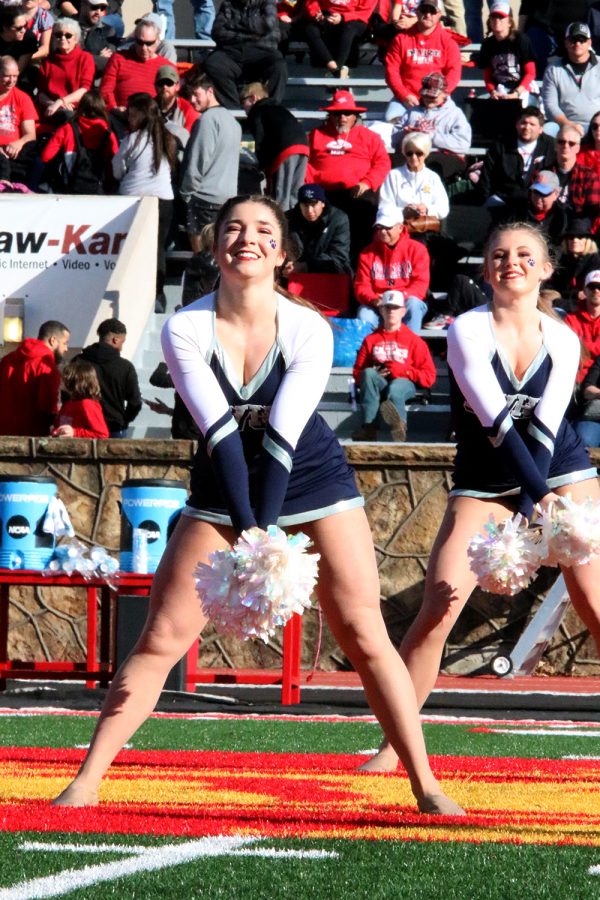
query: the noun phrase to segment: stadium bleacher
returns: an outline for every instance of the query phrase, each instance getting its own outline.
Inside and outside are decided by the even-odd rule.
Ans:
[[[376,46],[367,44],[363,46],[358,65],[353,68],[349,79],[323,78],[319,70],[309,67],[306,46],[298,42],[290,44],[287,59],[289,75],[285,103],[309,131],[326,116],[320,109],[338,88],[351,89],[357,100],[369,108],[364,118],[367,122],[382,119],[391,93],[385,82],[383,65],[377,60]],[[448,441],[449,427],[448,377],[444,356],[445,332],[424,330],[420,333],[429,343],[435,358],[439,378],[427,403],[419,397],[409,407],[408,440],[416,442]],[[342,441],[348,441],[359,420],[359,413],[353,409],[348,397],[348,379],[352,372],[347,369],[333,369],[320,409],[323,415]],[[462,272],[471,275],[479,271],[482,259],[472,247],[473,235],[483,234],[487,226],[485,214],[475,207],[462,205],[460,198],[452,208],[447,222],[450,234],[467,248],[460,264]],[[138,370],[143,397],[158,397],[170,406],[172,392],[151,387],[148,379],[161,358],[158,338],[165,316],[156,314],[133,361]],[[190,255],[187,251],[173,250],[169,253],[169,274],[165,290],[168,314],[180,300],[182,271]],[[170,423],[167,416],[161,417],[145,407],[133,424],[133,437],[163,437],[169,434]],[[213,42],[182,38],[174,41],[181,63],[192,63],[198,54],[213,47]],[[484,90],[482,74],[477,69],[467,68],[453,97],[458,102],[464,102],[473,90]],[[475,160],[485,155],[485,146],[474,146],[468,154]],[[243,122],[244,114],[241,109],[233,113]],[[468,52],[476,50],[475,44],[462,49]],[[385,436],[387,427],[382,425],[381,434]]]

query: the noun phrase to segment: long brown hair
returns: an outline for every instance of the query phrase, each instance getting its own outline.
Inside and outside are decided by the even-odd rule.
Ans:
[[[174,137],[166,128],[163,122],[158,105],[150,94],[143,92],[131,94],[127,101],[127,110],[132,109],[140,114],[142,121],[136,132],[134,147],[138,146],[145,135],[152,148],[154,174],[158,173],[162,160],[166,158],[170,168],[174,168],[176,160],[176,142]]]
[[[264,195],[244,194],[229,199],[221,206],[214,223],[214,244],[219,240],[221,230],[230,212],[235,206],[246,203],[253,203],[262,205],[271,211],[280,229],[282,249],[286,255],[286,259],[294,254],[294,249],[290,238],[287,218],[281,206],[273,199]],[[308,300],[290,292],[280,283],[283,276],[283,266],[275,268],[274,279],[274,285],[277,291],[288,299],[299,305],[307,307],[321,314],[317,307]]]
[[[73,400],[79,400],[90,399],[99,401],[101,397],[101,390],[96,370],[92,363],[83,359],[77,359],[65,365],[62,374],[62,379],[65,390],[69,394],[69,398]]]

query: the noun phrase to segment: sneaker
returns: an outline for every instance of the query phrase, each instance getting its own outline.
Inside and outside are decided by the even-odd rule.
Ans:
[[[373,441],[377,439],[377,429],[375,423],[366,423],[351,434],[351,439],[354,441]]]
[[[448,328],[454,321],[454,317],[447,314],[442,314],[437,316],[422,326],[426,330],[440,330]]]
[[[380,404],[379,411],[384,421],[390,426],[391,435],[393,441],[402,442],[406,441],[406,435],[407,431],[406,422],[402,417],[397,408],[391,400],[385,400]]]
[[[350,74],[348,66],[344,65],[340,67],[339,72],[339,78],[342,79],[348,79]]]

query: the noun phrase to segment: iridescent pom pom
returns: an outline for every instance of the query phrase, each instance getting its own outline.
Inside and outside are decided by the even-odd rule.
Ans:
[[[490,515],[488,522],[484,527],[484,534],[479,534],[472,538],[468,547],[471,569],[476,574],[478,585],[484,590],[495,594],[513,596],[528,586],[536,574],[541,564],[541,553],[539,535],[527,530],[522,524],[522,517],[518,515],[499,524],[495,522],[493,515]]]
[[[294,613],[301,613],[310,606],[310,596],[316,583],[319,555],[305,553],[311,541],[303,533],[287,536],[278,526],[269,526],[266,531],[255,527],[243,533],[231,550],[217,551],[210,555],[210,565],[200,563],[195,571],[196,585],[204,612],[220,631],[242,640],[258,637],[266,643],[278,628],[286,624]]]
[[[542,535],[545,556],[544,565],[562,565],[570,567],[587,563],[594,557],[600,554],[600,502],[589,497],[582,503],[575,503],[568,495],[562,497],[545,512],[541,513]]]

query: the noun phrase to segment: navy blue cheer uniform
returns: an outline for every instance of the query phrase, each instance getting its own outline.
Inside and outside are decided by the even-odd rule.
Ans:
[[[529,518],[534,504],[554,488],[596,477],[596,472],[582,443],[564,416],[572,396],[580,355],[579,339],[568,327],[544,313],[539,313],[543,345],[520,380],[516,377],[496,339],[490,304],[474,309],[458,317],[448,332],[448,363],[450,367],[452,410],[457,440],[457,449],[451,496],[463,495],[480,498],[496,498],[518,494],[518,510]]]
[[[202,437],[193,467],[190,496],[184,514],[217,524],[232,525],[238,532],[255,524],[288,526],[312,521],[343,510],[365,505],[336,436],[316,411],[331,370],[333,346],[331,327],[319,314],[278,294],[276,340],[264,362],[248,384],[242,386],[216,335],[215,294],[210,294],[183,308],[166,322],[161,337],[164,355],[175,386],[200,429]]]

